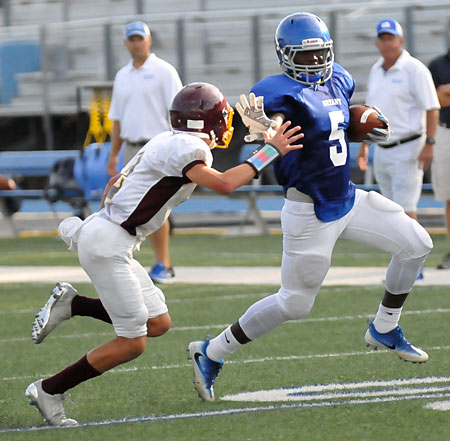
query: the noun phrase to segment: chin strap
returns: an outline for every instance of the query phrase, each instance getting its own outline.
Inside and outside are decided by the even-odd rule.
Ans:
[[[255,170],[256,174],[256,178],[258,177],[260,172],[269,165],[282,155],[277,148],[271,144],[267,143],[255,152],[247,159],[244,162],[248,164]]]

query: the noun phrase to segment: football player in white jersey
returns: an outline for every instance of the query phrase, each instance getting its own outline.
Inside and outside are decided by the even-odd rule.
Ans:
[[[233,133],[232,121],[233,111],[218,88],[208,83],[193,83],[184,87],[174,98],[170,112],[172,130],[160,134],[147,143],[117,176],[112,178],[106,187],[101,210],[82,221],[75,217],[65,219],[59,226],[59,235],[68,245],[70,250],[77,250],[80,263],[90,278],[98,294],[99,299],[82,297],[69,283],[58,283],[47,302],[37,314],[32,326],[32,340],[40,344],[50,332],[63,321],[77,315],[92,317],[113,324],[116,338],[90,351],[78,361],[50,378],[39,380],[29,385],[25,392],[49,425],[77,425],[77,420],[66,417],[63,405],[64,392],[142,354],[146,346],[147,337],[157,337],[168,331],[171,321],[162,291],[153,284],[146,270],[133,258],[133,254],[145,237],[160,228],[174,207],[189,198],[197,184],[225,194],[248,182],[276,158],[303,146],[291,144],[303,137],[299,126],[289,128],[290,122],[283,124],[278,131],[265,136],[266,144],[244,163],[222,173],[213,169],[211,149],[215,147],[227,148]]]

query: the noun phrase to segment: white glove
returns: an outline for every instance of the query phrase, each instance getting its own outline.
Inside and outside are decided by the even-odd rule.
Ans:
[[[384,129],[376,128],[372,129],[372,132],[367,134],[367,140],[377,143],[380,142],[384,142],[388,140],[391,134],[390,125],[388,120],[377,106],[367,106],[374,109],[378,114],[378,118],[384,123],[385,127]]]
[[[240,101],[242,102],[236,104],[236,108],[240,115],[244,124],[249,130],[249,134],[244,137],[245,142],[264,141],[263,132],[274,132],[273,128],[277,125],[276,121],[269,119],[264,111],[263,96],[255,97],[255,93],[249,93],[249,102],[244,94],[240,95]]]

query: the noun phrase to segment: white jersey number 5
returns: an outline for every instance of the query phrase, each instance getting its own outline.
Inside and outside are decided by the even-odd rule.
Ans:
[[[331,111],[329,114],[331,125],[331,130],[329,138],[330,141],[334,141],[338,140],[341,147],[341,151],[339,153],[336,145],[330,146],[330,158],[332,162],[335,166],[341,166],[345,164],[347,159],[347,144],[345,140],[345,134],[344,130],[338,127],[339,123],[344,123],[344,116],[343,111],[339,110],[337,111]]]

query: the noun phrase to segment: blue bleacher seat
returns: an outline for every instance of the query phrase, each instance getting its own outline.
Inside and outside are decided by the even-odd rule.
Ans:
[[[0,43],[0,104],[9,104],[18,91],[18,84],[17,73],[33,72],[40,71],[41,67],[40,58],[40,45],[36,42],[20,41],[22,42],[6,42]]]

